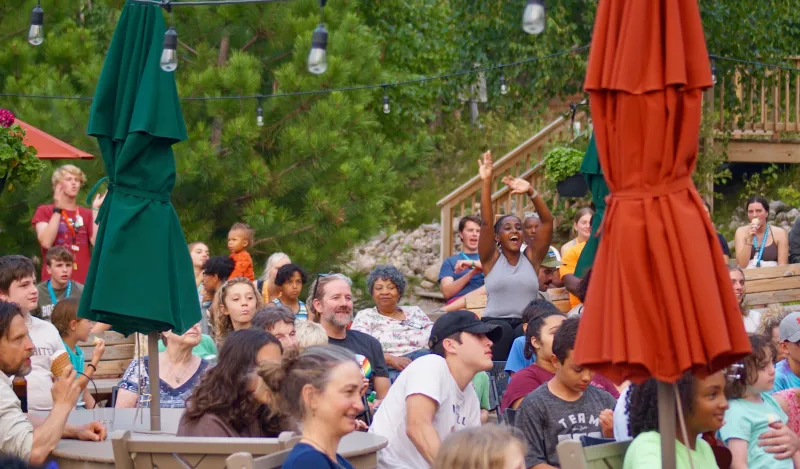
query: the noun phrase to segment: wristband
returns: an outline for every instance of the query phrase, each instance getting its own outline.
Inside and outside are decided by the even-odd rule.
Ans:
[[[539,194],[538,191],[534,189],[533,194],[528,197],[532,200],[536,198]]]
[[[90,367],[96,372],[97,370],[96,366],[93,364],[90,363],[85,366]]]
[[[61,214],[62,210],[63,209],[57,208],[54,205],[53,209],[53,213],[56,214]]]

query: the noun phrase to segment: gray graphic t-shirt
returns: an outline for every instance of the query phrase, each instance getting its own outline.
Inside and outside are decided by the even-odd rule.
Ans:
[[[555,447],[561,440],[578,439],[583,435],[602,438],[599,416],[604,409],[614,409],[617,401],[607,392],[593,386],[588,387],[581,398],[573,402],[565,401],[551,393],[546,383],[526,396],[518,410],[515,420],[515,425],[524,434],[527,444],[526,467],[532,467],[542,463],[560,467]]]

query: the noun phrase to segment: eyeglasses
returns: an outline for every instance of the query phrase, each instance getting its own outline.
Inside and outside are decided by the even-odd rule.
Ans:
[[[311,298],[312,301],[316,298],[317,290],[319,284],[321,279],[325,278],[336,274],[332,272],[327,272],[329,273],[318,273],[317,275],[317,279],[314,284],[314,287]]]

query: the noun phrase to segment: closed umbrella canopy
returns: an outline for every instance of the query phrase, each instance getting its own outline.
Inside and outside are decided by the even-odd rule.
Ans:
[[[92,106],[88,133],[98,139],[109,181],[109,190],[99,214],[99,229],[85,288],[81,300],[79,316],[112,325],[114,330],[124,334],[172,330],[181,334],[201,319],[200,308],[191,262],[180,223],[170,200],[170,193],[175,183],[176,171],[172,145],[187,138],[173,74],[159,69],[165,25],[159,6],[128,2],[124,7],[105,61]]]
[[[713,85],[697,0],[607,0],[599,2],[586,79],[600,161],[611,195],[575,351],[577,362],[590,366],[620,384],[625,378],[639,382],[651,376],[663,382],[674,382],[688,370],[702,375],[736,362],[751,351],[716,235],[691,178],[697,156],[703,89]]]
[[[604,177],[600,164],[594,134],[592,135],[580,169],[583,174],[592,196],[592,200],[595,206],[595,214],[592,220],[591,235],[582,251],[576,267],[575,274],[579,277],[583,277],[594,262],[601,235],[600,229],[606,208],[605,198],[609,195],[609,189]]]

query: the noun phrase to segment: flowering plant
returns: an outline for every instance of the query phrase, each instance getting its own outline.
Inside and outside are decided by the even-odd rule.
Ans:
[[[15,118],[11,112],[5,109],[0,109],[0,190],[7,185],[9,191],[14,191],[14,183],[29,187],[37,183],[42,172],[45,168],[45,164],[36,157],[36,149],[28,146],[23,143],[25,132],[18,124],[14,124]]]

